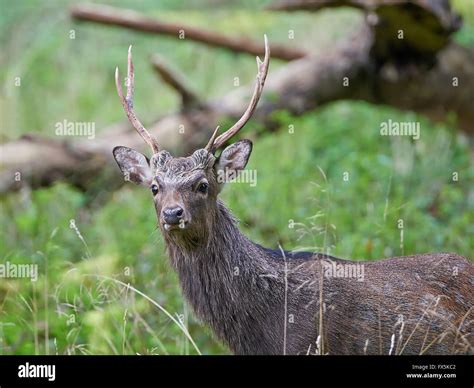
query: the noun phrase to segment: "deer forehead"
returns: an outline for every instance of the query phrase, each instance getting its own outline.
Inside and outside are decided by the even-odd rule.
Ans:
[[[173,157],[166,151],[162,151],[154,155],[150,163],[154,171],[154,175],[158,176],[166,182],[164,183],[177,183],[178,180],[181,183],[185,183],[188,181],[197,179],[201,176],[204,177],[212,168],[216,159],[212,154],[202,149],[195,151],[190,157]]]

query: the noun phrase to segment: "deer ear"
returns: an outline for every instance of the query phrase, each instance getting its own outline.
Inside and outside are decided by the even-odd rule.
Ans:
[[[126,181],[130,181],[142,186],[150,186],[152,179],[152,172],[149,164],[149,160],[142,154],[130,148],[122,146],[118,146],[113,149],[113,154],[116,161],[123,174]]]
[[[240,140],[224,149],[224,150],[219,157],[214,166],[219,186],[222,189],[223,184],[237,177],[238,173],[245,168],[252,151],[252,142],[249,140]]]

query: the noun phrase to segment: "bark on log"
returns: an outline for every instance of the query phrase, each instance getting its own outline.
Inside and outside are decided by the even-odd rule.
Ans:
[[[417,60],[431,60],[432,56],[449,43],[451,34],[462,26],[462,20],[459,15],[452,11],[449,0],[415,0],[411,1],[399,0],[282,0],[268,6],[268,9],[276,11],[308,11],[315,12],[325,8],[350,7],[359,9],[366,13],[368,23],[374,29],[374,45],[372,53],[373,58],[379,62],[390,60],[408,59],[411,63]]]

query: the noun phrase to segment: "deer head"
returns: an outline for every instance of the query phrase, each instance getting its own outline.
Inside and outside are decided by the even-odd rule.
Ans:
[[[152,155],[149,159],[138,151],[122,146],[115,147],[113,151],[114,157],[126,179],[149,189],[153,197],[159,225],[165,238],[178,239],[196,242],[212,227],[209,223],[217,209],[218,195],[226,181],[235,176],[245,167],[252,151],[252,144],[250,140],[240,140],[224,149],[217,157],[216,152],[248,122],[256,107],[262,92],[269,66],[270,52],[268,42],[265,35],[265,55],[263,63],[257,56],[258,75],[256,85],[249,105],[240,119],[230,128],[218,137],[218,126],[206,146],[193,152],[189,157],[173,157],[167,150],[160,150],[158,142],[145,128],[135,114],[133,107],[134,70],[130,45],[128,56],[128,72],[126,81],[127,93],[124,98],[117,67],[115,75],[117,91],[129,120],[140,135],[152,148]]]

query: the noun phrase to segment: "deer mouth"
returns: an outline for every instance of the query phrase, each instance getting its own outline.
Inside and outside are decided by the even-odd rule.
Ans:
[[[162,224],[164,229],[166,232],[183,230],[187,228],[188,224],[188,222],[186,221],[182,221],[176,224],[170,224],[165,222]]]

